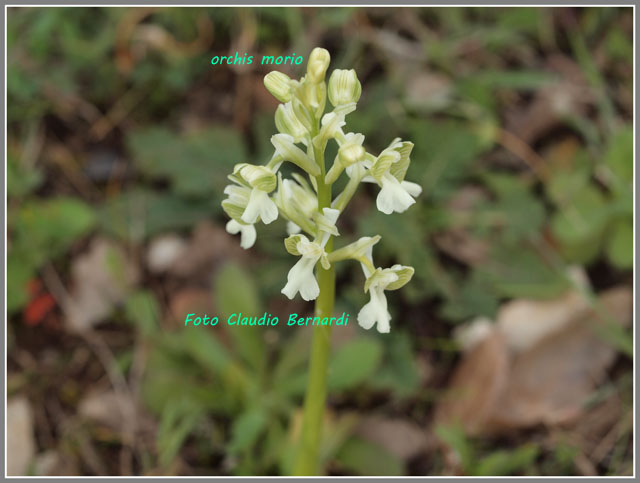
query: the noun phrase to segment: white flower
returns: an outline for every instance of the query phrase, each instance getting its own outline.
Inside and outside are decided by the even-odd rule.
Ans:
[[[226,225],[226,231],[233,235],[240,233],[241,235],[241,248],[247,249],[253,246],[256,240],[256,230],[254,225],[244,225],[232,219]]]
[[[384,270],[379,268],[373,270],[372,251],[373,244],[367,246],[367,251],[365,258],[366,263],[361,263],[362,268],[367,280],[365,284],[365,291],[368,291],[370,295],[370,301],[364,305],[358,314],[357,319],[360,326],[367,330],[376,325],[379,333],[388,333],[390,330],[390,324],[391,316],[387,308],[387,301],[384,290],[395,290],[405,285],[411,278],[414,272],[413,268],[400,265],[395,265],[390,268]]]
[[[421,193],[422,189],[418,184],[406,181],[399,182],[395,177],[387,173],[381,178],[381,189],[376,199],[376,205],[379,211],[386,214],[390,214],[394,212],[402,213],[408,209],[415,201],[412,196],[416,197]]]
[[[416,201],[412,198],[419,196],[422,191],[421,187],[415,183],[403,181],[410,163],[410,154],[413,148],[413,142],[403,142],[397,137],[368,167],[369,176],[364,177],[363,182],[376,182],[382,189],[377,197],[376,206],[382,213],[389,214],[396,212],[401,213],[407,210]]]
[[[287,277],[287,283],[281,292],[291,300],[299,291],[302,298],[307,301],[313,300],[317,298],[320,292],[318,284],[314,274],[314,269],[317,262],[324,252],[323,247],[314,242],[310,242],[305,235],[297,235],[299,239],[296,245],[296,250],[302,256],[290,270]]]
[[[287,225],[287,231],[289,235],[299,233],[301,229],[310,234],[316,235],[315,227],[312,220],[313,216],[317,211],[318,203],[316,195],[305,178],[296,173],[291,174],[295,180],[283,179],[279,172],[278,177],[278,189],[274,197],[275,201],[280,213],[290,222]]]
[[[331,235],[329,232],[322,230],[318,238],[313,242],[309,241],[307,237],[303,235],[293,235],[285,240],[285,245],[290,253],[301,257],[290,270],[287,276],[287,283],[281,292],[292,300],[298,292],[304,300],[308,301],[316,299],[320,292],[318,284],[314,274],[314,269],[319,259],[326,270],[330,267],[324,248]],[[335,229],[335,223],[339,214],[338,210],[327,208],[323,209],[325,221],[333,224]]]
[[[271,199],[267,193],[257,188],[252,188],[247,206],[242,216],[242,221],[251,224],[255,223],[259,216],[263,223],[268,224],[277,219],[278,213],[278,209],[275,203]]]
[[[223,201],[222,206],[230,217],[240,223],[253,224],[260,218],[264,224],[269,224],[278,217],[278,209],[273,200],[269,197],[269,193],[275,189],[277,182],[276,176],[272,170],[263,166],[256,166],[245,163],[240,163],[234,169],[234,174],[229,177],[238,185],[228,185],[223,192],[229,196]]]
[[[381,333],[386,333],[390,332],[390,324],[391,316],[387,309],[387,300],[382,286],[370,287],[370,302],[363,306],[357,317],[358,322],[361,327],[368,330],[377,324],[377,330]]]

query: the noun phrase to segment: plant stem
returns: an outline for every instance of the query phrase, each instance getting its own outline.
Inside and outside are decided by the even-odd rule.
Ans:
[[[302,427],[296,460],[294,464],[293,475],[298,476],[316,475],[318,471],[319,449],[321,439],[327,392],[327,380],[330,345],[331,325],[318,325],[313,327],[313,334],[310,363],[304,405]],[[333,265],[326,271],[318,262],[317,267],[317,277],[320,293],[315,303],[315,317],[328,318],[333,316],[335,293],[335,273]],[[321,168],[321,173],[316,179],[318,190],[318,211],[331,206],[331,184],[325,184],[324,149],[314,148],[314,156]],[[327,253],[332,252],[333,240],[331,236],[324,248]]]
[[[327,391],[327,380],[330,345],[331,325],[319,325],[314,327],[308,380],[304,406],[302,429],[293,475],[298,476],[316,475],[318,470],[319,447],[322,434],[322,430]],[[317,276],[320,289],[320,296],[316,299],[315,310],[315,317],[332,317],[335,293],[335,272],[333,266],[328,270],[324,270],[318,263],[318,272]],[[327,252],[331,249],[332,239],[326,245]]]

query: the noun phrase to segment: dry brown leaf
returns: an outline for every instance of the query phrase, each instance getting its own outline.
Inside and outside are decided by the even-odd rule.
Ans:
[[[569,422],[580,415],[591,392],[604,378],[616,355],[616,350],[604,341],[594,329],[594,325],[601,323],[596,313],[592,312],[585,317],[575,319],[561,331],[547,335],[529,350],[518,355],[513,361],[507,387],[497,406],[489,425],[497,429],[529,426],[542,423],[551,425]],[[611,289],[601,296],[600,302],[618,323],[626,326],[631,319],[632,293],[627,287]]]
[[[390,453],[405,461],[417,455],[427,448],[429,441],[427,435],[419,425],[409,420],[386,418],[375,416],[371,416],[362,420],[355,431],[357,435],[384,448]]]
[[[448,424],[459,421],[470,435],[495,433],[542,424],[552,425],[570,422],[582,414],[585,402],[593,390],[604,378],[617,353],[596,330],[603,322],[594,310],[578,310],[572,319],[557,330],[549,332],[536,343],[520,352],[510,351],[504,334],[497,328],[464,357],[455,371],[445,397],[437,407],[436,422]],[[629,325],[632,315],[632,292],[627,286],[607,290],[598,298],[604,310],[621,325]],[[553,309],[550,314],[557,314]]]
[[[549,300],[517,299],[503,304],[499,309],[496,320],[498,329],[504,334],[509,347],[516,352],[521,352],[532,347],[546,336],[562,329],[572,321],[579,317],[584,317],[588,311],[590,306],[587,297],[581,292],[577,290],[571,290],[556,298]],[[570,276],[585,288],[588,283],[586,275],[582,269],[573,269]]]
[[[9,443],[7,447],[7,465],[6,467],[7,475],[14,476],[19,476],[26,475],[29,465],[34,456],[36,447],[33,424],[33,416],[31,406],[28,400],[22,396],[16,396],[7,401],[6,417],[7,423],[7,439]]]
[[[495,330],[467,354],[458,365],[450,382],[445,396],[439,403],[436,409],[435,424],[446,424],[457,423],[461,424],[469,434],[476,434],[483,431],[487,421],[491,416],[496,407],[497,402],[504,390],[507,383],[509,358],[506,344],[502,335]]]
[[[86,330],[104,320],[111,312],[116,304],[123,302],[130,290],[137,282],[139,278],[139,270],[136,264],[125,254],[123,249],[115,243],[106,239],[96,238],[92,242],[88,252],[76,258],[73,262],[71,270],[72,274],[72,288],[70,292],[70,298],[64,302],[64,307],[67,318],[66,322],[69,329],[73,331],[81,331]]]
[[[191,281],[197,274],[202,274],[206,280],[210,281],[212,272],[215,265],[223,260],[240,258],[244,256],[244,251],[237,240],[226,232],[224,228],[215,225],[206,220],[196,226],[184,254],[175,260],[168,269],[168,273],[182,277],[189,277]]]

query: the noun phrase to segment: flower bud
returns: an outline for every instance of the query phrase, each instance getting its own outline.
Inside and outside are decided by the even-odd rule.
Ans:
[[[275,189],[277,182],[276,175],[268,168],[264,166],[258,166],[245,163],[239,163],[234,168],[234,174],[239,176],[253,188],[259,188],[261,191],[270,192]]]
[[[317,47],[312,50],[309,59],[307,69],[308,79],[313,83],[319,83],[323,81],[330,61],[330,53],[325,49]]]
[[[292,99],[291,79],[284,73],[277,71],[272,71],[264,77],[264,84],[267,89],[275,98],[284,103],[288,102]]]
[[[275,118],[275,123],[278,130],[281,133],[287,134],[293,137],[296,143],[300,142],[309,135],[309,131],[294,112],[292,101],[279,105],[276,111]]]
[[[361,95],[361,85],[357,77],[355,70],[343,70],[337,69],[332,72],[329,82],[328,91],[329,99],[333,106],[337,106],[347,104],[358,101]]]
[[[360,144],[354,143],[345,143],[339,148],[338,155],[341,164],[345,167],[349,166],[364,159],[366,151]]]

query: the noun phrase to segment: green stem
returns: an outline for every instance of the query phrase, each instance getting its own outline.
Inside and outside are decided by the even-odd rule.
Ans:
[[[304,404],[302,428],[297,455],[293,470],[293,476],[303,476],[314,475],[318,473],[319,452],[327,393],[327,380],[330,345],[331,325],[319,325],[314,327],[307,387]],[[317,277],[320,293],[315,303],[315,317],[325,318],[333,316],[335,293],[335,273],[333,265],[326,271],[318,262],[317,267]],[[318,209],[321,213],[323,208],[331,206],[331,184],[325,184],[324,149],[314,147],[314,156],[321,168],[321,174],[316,178],[318,190]],[[326,253],[332,252],[333,240],[330,236],[325,248]]]

